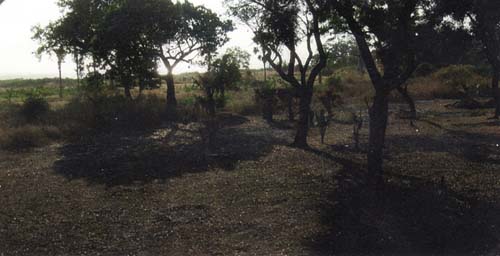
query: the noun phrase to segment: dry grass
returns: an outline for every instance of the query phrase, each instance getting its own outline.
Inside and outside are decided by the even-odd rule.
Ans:
[[[17,152],[24,151],[37,147],[44,146],[51,142],[61,139],[61,132],[57,127],[53,126],[26,125],[21,127],[9,128],[0,128],[0,148],[6,150],[13,151]]]
[[[249,90],[230,91],[227,93],[228,99],[225,107],[225,111],[230,111],[228,112],[236,113],[242,115],[258,115],[260,112],[260,108],[257,104],[255,100],[255,94],[253,90],[249,89]]]

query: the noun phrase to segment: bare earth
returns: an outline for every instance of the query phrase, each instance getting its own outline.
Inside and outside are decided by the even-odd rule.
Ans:
[[[305,151],[289,147],[293,133],[286,121],[268,125],[258,117],[245,117],[223,114],[224,126],[219,135],[219,150],[216,154],[205,157],[196,124],[168,126],[152,131],[101,135],[95,138],[54,145],[19,154],[0,152],[0,255],[295,255],[376,254],[500,255],[500,122],[487,120],[489,112],[446,109],[447,101],[419,102],[420,120],[412,124],[392,114],[388,132],[386,166],[387,184],[382,196],[375,201],[365,190],[362,177],[366,154],[352,150],[352,124],[333,123],[329,129],[325,145],[320,145],[317,128],[313,128],[310,141],[313,149]],[[365,123],[361,147],[366,149],[367,131]]]

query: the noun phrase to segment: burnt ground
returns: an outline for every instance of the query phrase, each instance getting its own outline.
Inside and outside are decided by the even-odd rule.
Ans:
[[[257,117],[224,116],[224,126],[218,135],[217,154],[205,155],[196,124],[178,124],[143,132],[113,133],[50,146],[23,153],[0,152],[0,255],[301,255],[364,254],[491,255],[500,255],[500,146],[500,123],[487,119],[489,112],[451,109],[445,107],[448,102],[419,102],[420,119],[412,125],[395,114],[391,115],[386,148],[386,187],[376,196],[367,189],[364,181],[367,128],[363,128],[361,152],[352,149],[352,125],[335,123],[329,128],[325,145],[319,145],[317,128],[311,131],[310,140],[313,149],[305,151],[289,147],[293,133],[284,123],[266,124]]]

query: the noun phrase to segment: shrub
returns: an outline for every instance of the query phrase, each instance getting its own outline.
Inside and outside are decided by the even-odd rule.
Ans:
[[[343,92],[345,88],[341,77],[336,75],[334,75],[327,78],[326,84],[328,87],[328,89],[334,89],[332,90],[336,93],[341,93]]]
[[[452,65],[441,69],[434,73],[434,77],[440,81],[447,86],[458,92],[462,91],[464,93],[478,93],[482,90],[484,90],[488,87],[488,83],[487,79],[478,74],[475,70],[473,66],[469,65]]]
[[[131,100],[121,95],[113,96],[109,96],[101,95],[94,99],[89,99],[75,98],[60,110],[59,117],[66,124],[64,129],[71,133],[82,131],[100,132],[113,131],[124,129],[147,129],[155,126],[161,124],[164,113],[164,101],[153,95],[145,95],[135,100]]]
[[[53,126],[41,126],[28,125],[19,127],[10,128],[6,130],[0,130],[0,148],[11,151],[23,151],[29,149],[46,145],[50,142],[61,138],[60,132],[58,128]]]
[[[225,110],[230,112],[235,113],[242,115],[249,115],[258,114],[260,107],[255,102],[255,94],[253,90],[242,90],[238,91],[229,92],[229,96],[225,108]]]
[[[27,121],[30,122],[39,121],[49,112],[50,108],[50,107],[46,99],[37,96],[31,95],[24,102],[21,108],[20,113],[23,118]]]
[[[435,71],[436,71],[436,67],[433,65],[429,63],[421,63],[416,69],[414,73],[414,76],[418,77],[427,76],[431,74]]]

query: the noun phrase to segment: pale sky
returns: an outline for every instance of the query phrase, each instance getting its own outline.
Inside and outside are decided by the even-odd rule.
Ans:
[[[57,77],[57,65],[53,57],[45,56],[40,60],[33,54],[37,47],[37,43],[31,40],[32,33],[31,28],[37,24],[46,25],[51,21],[60,18],[59,9],[56,4],[57,0],[6,0],[0,6],[0,79],[42,77]],[[252,53],[255,46],[252,41],[253,36],[249,29],[244,26],[237,25],[237,29],[229,35],[231,39],[219,52],[224,52],[224,48],[237,46],[252,54],[251,68],[260,68],[261,64],[257,58]],[[212,10],[226,17],[223,5],[223,0],[190,0],[196,5],[203,5]],[[75,77],[75,66],[69,57],[67,58],[63,67],[63,76],[68,77]],[[184,65],[177,68],[176,73],[202,70],[202,68],[194,65]]]

